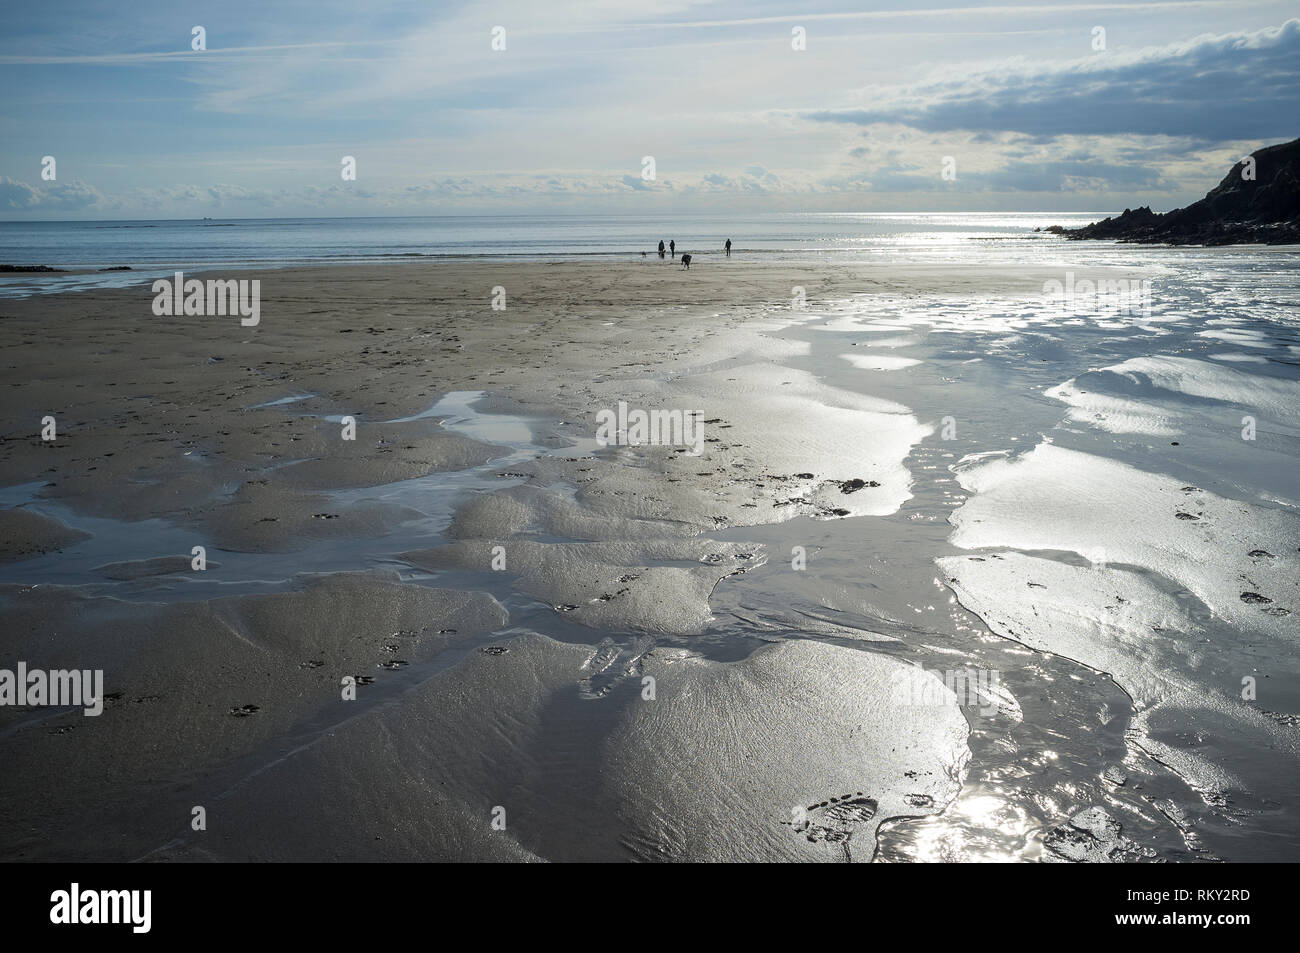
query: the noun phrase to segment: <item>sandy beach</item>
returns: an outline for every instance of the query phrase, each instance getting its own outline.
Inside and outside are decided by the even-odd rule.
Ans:
[[[460,905],[532,925],[563,909],[552,892],[501,885],[555,863],[571,897],[610,892],[604,864],[742,865],[765,882],[785,864],[876,864],[869,901],[891,923],[958,898],[992,896],[1005,936],[1075,935],[1096,946],[1135,935],[1237,937],[1287,918],[1272,864],[1300,862],[1300,137],[1300,13],[1274,1],[777,3],[313,3],[308,11],[226,2],[14,7],[0,32],[0,295],[0,862],[16,874],[0,897],[5,936],[247,943],[289,924],[295,941],[337,943],[362,915],[429,908],[428,865],[456,864]]]
[[[1041,302],[1059,267],[761,263],[702,256],[687,273],[671,262],[443,263],[222,272],[261,283],[261,322],[245,328],[237,316],[155,316],[149,285],[0,301],[0,536],[0,655],[41,667],[104,670],[104,713],[1,707],[0,856],[12,860],[635,860],[1233,859],[1235,829],[1266,812],[1293,820],[1299,771],[1290,687],[1255,706],[1237,701],[1243,673],[1294,685],[1294,609],[1299,608],[1293,378],[1250,379],[1225,362],[1133,366],[1167,322],[1072,322]],[[697,414],[703,453],[678,445],[599,445],[596,414],[620,405]],[[1250,462],[1250,490],[1220,464],[1241,406],[1256,406],[1272,437]],[[1295,857],[1300,829],[1288,820],[1257,854]],[[966,668],[999,676],[957,699],[943,673]],[[1125,269],[1081,263],[1079,276],[1125,278]],[[1206,383],[1232,405],[1219,416],[1196,389]],[[1103,400],[1107,374],[1127,384]]]

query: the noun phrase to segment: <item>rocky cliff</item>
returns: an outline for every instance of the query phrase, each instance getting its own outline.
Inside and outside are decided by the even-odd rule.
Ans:
[[[1148,207],[1125,210],[1123,214],[1077,229],[1053,227],[1048,230],[1072,239],[1104,239],[1145,243],[1216,245],[1241,243],[1300,244],[1300,139],[1254,151],[1253,179],[1249,162],[1239,161],[1219,184],[1202,199],[1186,207],[1162,214],[1155,213]]]

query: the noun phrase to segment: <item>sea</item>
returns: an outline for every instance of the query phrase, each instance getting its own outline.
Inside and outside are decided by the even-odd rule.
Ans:
[[[543,215],[64,222],[0,222],[0,264],[49,266],[67,272],[0,274],[0,297],[124,286],[185,271],[455,259],[511,260],[624,259],[657,254],[658,241],[675,241],[677,254],[691,253],[697,260],[722,253],[729,238],[735,260],[770,260],[778,258],[900,261],[913,258],[940,261],[978,250],[1011,260],[1042,243],[1041,228],[1052,225],[1079,226],[1103,218],[1105,213],[929,213],[777,213],[747,217],[568,215]]]

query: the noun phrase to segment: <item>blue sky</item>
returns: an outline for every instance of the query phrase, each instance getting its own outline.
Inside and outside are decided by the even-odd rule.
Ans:
[[[154,2],[6,4],[0,44],[0,219],[238,217],[540,211],[815,210],[1115,210],[1138,203],[1171,209],[1201,196],[1244,153],[1300,134],[1300,0],[1156,0],[1152,2],[832,2],[820,4],[597,0],[576,3]],[[356,157],[356,181],[341,180],[342,156]],[[205,28],[207,50],[191,50],[192,27]],[[42,180],[41,162],[53,155],[57,179]],[[492,29],[504,27],[505,50],[492,50]],[[655,159],[654,180],[642,177],[644,156]],[[807,48],[793,49],[794,29],[803,29]],[[945,157],[953,158],[955,179],[941,176]]]

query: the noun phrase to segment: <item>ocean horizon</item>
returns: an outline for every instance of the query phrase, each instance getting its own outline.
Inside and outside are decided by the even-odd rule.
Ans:
[[[732,239],[734,260],[870,260],[941,259],[969,251],[998,258],[1015,257],[1024,249],[1061,243],[1061,238],[1034,231],[1050,225],[1083,226],[1104,217],[1103,213],[999,212],[952,213],[809,212],[750,215],[690,215],[562,214],[168,220],[0,222],[0,264],[49,267],[78,273],[127,266],[131,271],[96,274],[0,273],[0,297],[101,287],[123,287],[176,270],[266,268],[300,265],[462,259],[535,261],[549,259],[656,257],[658,240],[677,242],[676,254],[690,253],[699,261],[724,254],[723,243]]]

